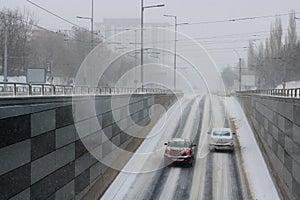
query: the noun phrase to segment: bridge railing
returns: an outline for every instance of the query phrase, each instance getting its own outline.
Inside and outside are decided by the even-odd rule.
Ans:
[[[136,88],[114,87],[100,87],[78,86],[63,85],[41,84],[18,83],[16,82],[0,82],[0,96],[40,96],[63,95],[87,95],[92,94],[90,95],[111,94],[126,94],[137,93],[135,94],[144,93],[168,93],[170,91],[157,88],[143,88],[143,92],[141,88]]]
[[[245,94],[254,95],[252,94],[259,95],[278,96],[285,97],[295,98],[299,98],[300,96],[300,88],[293,88],[291,89],[269,89],[261,90],[257,90],[239,91],[235,93],[240,94]]]

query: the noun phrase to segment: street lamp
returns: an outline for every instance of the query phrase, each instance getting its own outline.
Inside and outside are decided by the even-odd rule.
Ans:
[[[170,17],[174,18],[175,37],[173,38],[175,38],[174,45],[174,91],[176,91],[176,72],[177,56],[177,26],[180,25],[186,25],[189,23],[182,23],[178,24],[177,21],[177,16],[175,15],[168,15],[164,14],[166,15],[162,15],[166,17]]]
[[[149,6],[144,6],[144,0],[141,0],[141,78],[142,90],[143,93],[144,89],[144,85],[143,68],[143,61],[144,63],[143,58],[143,22],[144,24],[143,20],[144,10],[150,8],[162,7],[166,6],[164,4],[160,4]]]
[[[94,7],[93,9],[94,5],[94,0],[92,0],[91,3],[91,17],[87,17],[77,16],[75,17],[81,19],[86,19],[91,20],[91,47],[93,50],[93,42],[94,38],[93,40],[94,35],[92,34],[94,34],[93,31],[94,33],[93,28],[93,20],[94,16],[93,11],[94,13]]]
[[[240,54],[238,53],[239,52],[234,49],[232,50],[238,55],[239,59],[239,91],[241,91],[241,64],[242,60]]]

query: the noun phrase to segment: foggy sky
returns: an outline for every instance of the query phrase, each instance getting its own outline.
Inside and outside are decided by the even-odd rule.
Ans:
[[[164,8],[147,9],[145,12],[145,22],[165,22],[173,24],[173,20],[162,16],[166,14],[178,15],[178,23],[182,22],[193,23],[205,21],[224,20],[235,18],[258,16],[281,14],[289,13],[292,9],[296,11],[300,11],[300,7],[299,0],[223,0],[144,0],[144,5],[165,4]],[[177,30],[194,38],[241,33],[264,31],[269,31],[271,22],[275,22],[275,18],[260,19],[244,21],[209,24],[180,26]],[[246,58],[247,49],[241,48],[249,45],[247,39],[256,39],[255,43],[258,47],[260,41],[265,42],[264,38],[268,37],[268,33],[261,33],[254,37],[243,37],[231,38],[232,42],[223,42],[222,38],[206,40],[202,43],[206,47],[219,68],[223,68],[228,64],[232,65],[237,62],[238,56],[234,53],[233,49],[235,49],[240,53],[241,57]],[[89,20],[82,20],[76,19],[77,15],[89,17],[91,12],[91,0],[32,0],[32,1],[77,24],[90,29],[90,24]],[[104,18],[140,18],[140,0],[110,0],[108,1],[94,0],[94,22],[102,22]],[[16,8],[29,10],[34,16],[38,24],[52,30],[65,29],[69,29],[73,26],[68,24],[23,0],[0,0],[0,4],[1,8]],[[286,27],[288,20],[288,16],[281,16],[284,33],[286,33]],[[300,32],[300,20],[297,27],[298,32]]]

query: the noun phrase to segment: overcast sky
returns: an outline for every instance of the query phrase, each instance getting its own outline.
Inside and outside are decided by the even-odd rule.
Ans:
[[[148,9],[145,12],[145,22],[162,22],[173,23],[172,19],[163,17],[163,14],[170,14],[178,16],[178,22],[196,23],[204,21],[215,21],[239,18],[281,14],[286,14],[293,10],[300,13],[300,5],[299,0],[202,0],[144,0],[144,5],[165,4],[164,8]],[[275,17],[270,18],[262,18],[254,20],[248,20],[236,22],[214,23],[213,24],[187,25],[179,27],[179,31],[194,38],[200,38],[242,33],[262,32],[260,33],[227,38],[220,37],[214,38],[204,39],[200,41],[206,47],[217,64],[221,69],[228,64],[233,65],[238,60],[238,56],[234,53],[233,49],[235,49],[242,55],[240,56],[246,58],[246,50],[242,48],[248,45],[248,39],[256,39],[255,43],[258,47],[260,41],[264,41],[268,35],[267,31],[269,31],[271,22],[275,21]],[[94,14],[95,22],[102,22],[104,18],[140,18],[140,0],[94,0]],[[85,16],[90,16],[91,6],[91,0],[31,0],[35,3],[81,26],[89,28],[89,21],[76,19],[76,15]],[[55,30],[60,29],[70,29],[72,26],[59,19],[54,17],[42,10],[23,0],[0,0],[0,4],[1,8],[16,8],[29,10],[34,16],[38,24],[49,29]],[[283,29],[286,31],[288,20],[288,16],[282,16]],[[300,32],[298,20],[297,29]]]

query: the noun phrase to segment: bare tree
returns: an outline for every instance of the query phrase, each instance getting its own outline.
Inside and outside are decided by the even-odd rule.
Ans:
[[[0,38],[3,38],[6,31],[8,31],[8,75],[22,75],[25,73],[25,69],[28,63],[28,57],[30,53],[28,42],[31,35],[34,22],[33,18],[27,11],[21,12],[18,10],[14,10],[4,9],[0,11]],[[2,66],[4,62],[4,40],[2,39],[0,45],[0,52],[2,56]]]
[[[234,85],[234,80],[237,80],[238,79],[238,75],[232,70],[231,66],[227,66],[222,72],[223,73],[221,73],[224,84],[226,88],[227,92],[229,92],[235,89],[234,87],[233,89]]]
[[[286,44],[288,45],[288,49],[286,50],[290,50],[295,48],[297,43],[297,32],[296,30],[295,11],[292,11],[289,18],[289,22],[288,33],[287,42]]]

